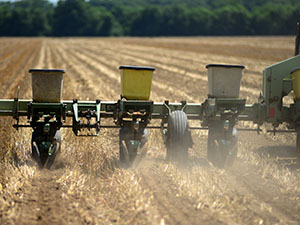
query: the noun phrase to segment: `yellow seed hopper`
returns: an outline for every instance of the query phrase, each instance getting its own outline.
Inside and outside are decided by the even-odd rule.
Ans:
[[[127,99],[128,100],[149,100],[150,98],[153,71],[156,69],[152,67],[134,66],[133,66],[124,65],[119,67],[120,71],[121,79],[121,93],[122,97]]]

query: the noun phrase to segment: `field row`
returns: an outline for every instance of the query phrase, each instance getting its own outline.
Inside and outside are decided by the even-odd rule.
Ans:
[[[148,152],[146,158],[139,167],[127,170],[118,167],[119,151],[117,129],[102,129],[99,137],[82,138],[74,136],[71,130],[63,130],[63,150],[53,170],[38,171],[30,160],[30,130],[17,132],[11,128],[12,120],[1,119],[0,131],[2,143],[0,148],[6,159],[15,159],[16,167],[8,160],[1,164],[0,209],[0,222],[19,224],[61,223],[66,224],[200,224],[296,224],[299,219],[299,176],[298,169],[287,165],[286,161],[278,160],[278,157],[293,156],[295,137],[290,136],[283,142],[266,135],[259,136],[253,133],[240,133],[238,160],[232,169],[220,170],[211,166],[206,159],[207,131],[193,131],[192,137],[195,144],[189,152],[190,165],[186,169],[165,161],[165,147],[159,131],[151,130],[149,136]],[[171,100],[176,101],[203,102],[207,95],[207,72],[204,65],[212,63],[244,64],[246,68],[242,81],[241,97],[246,98],[248,103],[256,101],[261,87],[262,69],[293,54],[293,39],[289,37],[263,38],[119,38],[17,39],[0,39],[0,65],[1,85],[0,98],[14,98],[16,87],[20,85],[22,98],[31,98],[29,68],[53,68],[66,70],[63,89],[63,99],[71,99],[92,100],[96,99],[116,101],[120,95],[120,80],[118,68],[121,65],[141,65],[157,67],[153,78],[151,99],[155,101]],[[198,127],[201,122],[195,122]]]

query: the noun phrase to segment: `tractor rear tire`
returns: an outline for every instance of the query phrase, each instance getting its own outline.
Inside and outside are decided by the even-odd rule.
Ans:
[[[188,149],[192,146],[193,142],[191,136],[191,132],[190,134],[188,120],[186,114],[182,111],[173,111],[169,116],[166,142],[167,154],[167,161],[186,162],[188,159]]]

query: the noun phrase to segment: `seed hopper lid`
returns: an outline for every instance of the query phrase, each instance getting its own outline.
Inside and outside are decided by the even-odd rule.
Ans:
[[[146,70],[155,71],[155,68],[153,67],[139,66],[138,66],[123,65],[119,67],[120,70],[123,69],[139,70]]]
[[[30,68],[29,73],[36,72],[52,72],[65,73],[65,70],[61,69],[31,69]]]
[[[300,70],[300,67],[297,67],[295,68],[290,72],[291,74]]]
[[[214,67],[221,67],[225,68],[223,67],[228,68],[238,68],[243,69],[246,67],[242,65],[237,65],[223,64],[209,64],[205,66],[207,67],[205,68]]]

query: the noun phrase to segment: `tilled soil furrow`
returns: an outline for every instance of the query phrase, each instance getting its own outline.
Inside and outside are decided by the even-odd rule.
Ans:
[[[108,141],[112,138],[112,132],[106,132],[102,130],[101,139],[92,139],[93,148],[100,149],[98,150],[106,151],[106,144],[101,146],[101,143],[108,142],[108,146],[111,145]],[[65,141],[71,143],[78,148],[77,151],[85,151],[83,145],[88,143],[91,139],[83,139],[81,140],[75,139],[73,134],[71,134],[71,131],[65,131]],[[70,56],[75,54],[72,50],[69,54],[63,54],[67,51],[65,50],[62,52],[56,49],[55,54],[52,55],[58,54],[61,58],[57,61],[61,62],[68,59],[71,65],[78,62],[78,58],[72,57]],[[73,76],[83,76],[82,71],[77,69],[72,66],[69,71],[69,74],[72,74],[71,80]],[[117,210],[114,209],[115,205],[112,200],[107,203],[105,207],[108,212]],[[97,205],[90,205],[90,209],[81,208],[82,212],[88,213],[92,210],[97,210]],[[76,82],[72,81],[74,82],[69,83],[67,90],[67,96],[73,91],[70,87],[76,87]],[[82,64],[86,67],[82,67],[85,75],[87,70],[91,70],[91,66],[88,64]],[[111,94],[114,90],[112,85],[110,91],[106,92],[104,98],[108,99]],[[91,95],[95,92],[95,88],[85,91]],[[133,199],[128,199],[126,203],[130,205],[135,204],[131,201],[136,201]],[[120,209],[118,213],[121,218],[120,219],[122,221],[122,214],[127,214]],[[103,91],[103,89],[100,85],[96,87]],[[63,49],[63,47],[59,45],[58,49]],[[129,188],[135,188],[134,184],[133,187],[129,186]],[[99,182],[107,182],[106,180]],[[98,211],[99,214],[104,213]],[[130,215],[126,215],[126,217],[130,217]],[[119,220],[117,217],[115,220],[118,221]],[[88,155],[92,155],[91,154],[87,152]],[[98,71],[92,71],[95,73]],[[88,165],[84,166],[88,168]],[[125,192],[128,190],[122,190]],[[111,218],[112,221],[115,218]],[[71,79],[69,77],[67,80]],[[94,155],[90,157],[95,157]],[[104,83],[100,84],[103,85]],[[134,215],[131,216],[134,217]],[[101,219],[100,222],[101,225]],[[86,153],[81,153],[84,154]]]
[[[117,48],[118,53],[137,59],[143,59],[154,64],[158,67],[166,68],[166,70],[169,68],[177,68],[177,70],[182,71],[182,70],[187,71],[185,75],[191,78],[196,78],[200,79],[198,74],[206,74],[207,72],[205,68],[206,65],[211,63],[236,64],[244,64],[240,59],[231,58],[227,57],[221,57],[217,55],[207,56],[207,54],[202,54],[200,53],[192,55],[190,52],[181,52],[171,51],[167,54],[163,51],[158,48],[137,48],[133,45],[129,46],[123,44],[119,45],[108,45],[108,43],[102,44],[101,50],[97,48],[93,48],[93,51],[110,51],[110,54],[114,54]],[[247,76],[247,79],[242,80],[242,85],[254,88],[260,83],[261,76],[261,72],[263,68],[275,62],[276,61],[267,63],[263,61],[264,65],[262,65],[256,61],[252,63],[247,60],[246,68],[252,68],[252,71],[245,71],[245,76]],[[91,46],[82,46],[83,48],[86,47],[91,48]],[[164,66],[169,64],[169,67]],[[220,58],[216,60],[217,56]]]
[[[14,224],[68,224],[72,223],[79,224],[87,224],[91,223],[95,224],[96,220],[102,221],[97,219],[101,213],[96,204],[90,206],[81,195],[72,195],[67,193],[71,191],[59,180],[66,172],[65,168],[61,169],[55,169],[51,171],[45,169],[37,172],[29,179],[22,181],[27,184],[18,191],[22,197],[20,200],[14,200],[13,211],[19,211],[15,216],[14,214],[12,220]],[[35,68],[51,68],[52,65],[58,66],[62,66],[61,63],[57,64],[51,62],[53,57],[60,57],[58,51],[57,55],[53,55],[48,46],[45,46],[41,51],[42,60],[37,61],[35,64]],[[64,137],[71,140],[65,140],[71,143],[73,138],[69,137],[74,135],[70,131],[68,136]],[[73,92],[72,88],[67,88],[67,92]],[[62,56],[58,62],[63,62],[64,58]],[[42,53],[46,48],[46,54]],[[77,84],[73,84],[75,88]],[[1,211],[0,214],[2,216]]]
[[[25,48],[24,52],[21,51],[22,54],[16,56],[16,58],[4,72],[5,73],[2,77],[2,82],[1,86],[3,87],[0,91],[2,98],[16,97],[17,91],[17,86],[19,85],[21,89],[20,92],[20,97],[25,98],[30,95],[29,84],[29,80],[24,78],[28,77],[28,71],[26,71],[32,64],[36,59],[38,51],[38,44],[36,45],[35,43],[30,46],[34,49]],[[1,123],[0,132],[2,139],[0,146],[1,153],[6,154],[8,146],[14,146],[8,143],[14,142],[17,135],[15,131],[12,127],[13,122],[14,122],[12,118],[0,118]]]
[[[182,76],[186,76],[190,78],[193,78],[202,80],[207,81],[207,71],[204,67],[208,64],[214,63],[225,64],[244,64],[246,67],[243,78],[241,83],[242,87],[246,87],[248,88],[243,90],[251,93],[261,82],[262,81],[261,72],[263,68],[270,65],[276,61],[267,63],[263,62],[265,64],[256,61],[252,62],[248,60],[240,61],[242,60],[232,57],[224,57],[218,55],[214,55],[208,56],[207,54],[203,54],[199,53],[192,56],[190,52],[185,52],[185,51],[167,54],[159,57],[158,53],[165,51],[161,51],[157,48],[152,51],[147,49],[144,53],[142,52],[136,51],[136,49],[129,46],[127,50],[124,50],[123,54],[138,58],[141,57],[154,63],[157,67],[161,67],[166,70],[170,72],[178,71]],[[183,59],[173,61],[174,55],[179,56],[187,56],[186,62],[185,64]],[[248,68],[253,68],[250,70],[246,69]],[[244,79],[245,76],[248,79]],[[199,75],[204,75],[203,77]],[[183,73],[180,71],[184,71]]]
[[[1,66],[12,60],[13,60],[15,54],[23,50],[21,49],[25,47],[24,46],[25,42],[27,44],[26,42],[18,40],[14,40],[8,41],[8,38],[7,41],[9,43],[2,43],[3,39],[2,41],[0,37],[1,42],[1,46],[2,48],[0,50],[0,55],[1,61],[0,65],[1,65],[0,69],[2,70],[3,67]]]
[[[132,49],[128,50],[122,50],[122,46],[117,46],[114,48],[110,48],[108,53],[112,58],[116,58],[116,51],[120,60],[126,62],[135,62],[135,64],[150,65],[156,67],[160,72],[160,77],[154,77],[154,84],[164,89],[166,88],[161,85],[165,83],[170,83],[170,80],[168,80],[166,75],[172,73],[174,77],[174,80],[181,80],[174,85],[178,86],[178,83],[184,84],[185,92],[186,90],[187,94],[181,92],[181,96],[185,96],[186,100],[190,100],[190,95],[199,96],[198,91],[196,92],[194,91],[195,87],[195,83],[207,82],[207,72],[204,67],[209,63],[203,63],[201,67],[191,71],[189,64],[179,64],[179,66],[176,64],[170,64],[172,61],[168,59],[168,63],[162,61],[167,61],[162,59],[161,60],[155,59],[146,56],[151,54],[137,54],[133,53]],[[248,75],[246,84],[242,79],[241,90],[241,95],[247,97],[252,96],[252,99],[256,99],[257,95],[257,85],[261,79],[256,76],[252,76],[249,74],[245,74],[246,77]],[[107,47],[103,46],[103,48],[100,55],[100,51],[94,53],[99,60],[99,56],[107,51]],[[96,51],[85,47],[80,48],[85,50],[89,53]],[[176,92],[180,92],[179,86]],[[205,95],[205,93],[201,93],[201,95]],[[201,89],[205,92],[206,89]],[[159,49],[155,50],[159,52]],[[180,86],[182,90],[183,86]]]
[[[97,50],[98,49],[108,49],[114,52],[116,48],[124,54],[128,54],[145,57],[149,59],[159,59],[158,62],[171,63],[168,61],[176,61],[175,65],[180,64],[185,64],[189,65],[196,70],[199,69],[205,69],[203,68],[199,68],[199,65],[205,65],[211,63],[211,61],[218,62],[233,64],[241,64],[241,58],[232,56],[233,57],[224,56],[217,54],[208,54],[204,51],[191,52],[184,50],[176,50],[175,48],[170,48],[161,50],[157,50],[162,47],[158,44],[154,47],[147,46],[143,46],[143,39],[136,39],[136,41],[129,44],[127,44],[126,39],[119,40],[112,39],[104,40],[102,42],[98,42],[95,48],[95,42],[91,41],[86,43],[85,45],[81,45],[82,47],[87,46],[93,46],[93,49]],[[244,59],[243,61],[247,60],[247,65],[253,69],[259,74],[261,71],[260,67],[256,66],[262,66],[264,67],[276,62],[286,58],[281,55],[276,55],[281,57],[274,60],[269,60],[267,56],[266,59],[262,61],[258,61],[257,59]],[[179,43],[174,43],[174,47]],[[157,38],[158,42],[163,39],[158,39]],[[218,49],[218,45],[214,48]],[[287,54],[287,58],[291,55]]]
[[[231,182],[239,193],[243,194],[249,198],[255,199],[262,211],[265,211],[263,215],[268,222],[269,223],[276,223],[297,224],[300,218],[298,214],[294,214],[293,210],[291,210],[291,206],[295,207],[297,202],[290,200],[288,195],[282,194],[281,189],[285,188],[270,179],[264,179],[260,176],[255,173],[255,168],[248,166],[246,169],[244,163],[238,160],[228,174],[228,182]],[[241,168],[245,168],[242,171]]]
[[[78,47],[76,51],[80,52],[84,52],[83,56],[86,58],[86,61],[91,63],[91,59],[93,59],[94,65],[98,63],[96,62],[101,62],[101,65],[98,66],[99,69],[105,65],[105,66],[112,67],[113,64],[117,69],[119,65],[124,64],[130,64],[131,62],[138,65],[150,65],[144,60],[139,59],[142,57],[129,58],[118,53],[120,50],[115,49],[114,54],[115,55],[110,54],[108,55],[102,53],[105,53],[105,49],[102,51],[98,53],[92,53],[94,52],[92,48],[80,48]],[[171,93],[176,94],[176,96],[182,96],[180,97],[181,99],[183,95],[188,101],[191,101],[195,100],[191,98],[190,95],[183,92],[178,88],[173,87],[173,85],[165,85],[166,81],[160,81],[162,80],[158,78],[164,77],[164,74],[162,74],[163,70],[158,71],[160,72],[159,76],[155,75],[153,79],[153,93],[161,93],[157,96],[162,95],[163,95],[164,91],[168,90]],[[119,80],[119,74],[117,77],[112,75],[114,71],[113,69],[111,73],[111,78]],[[87,59],[86,56],[90,56]],[[189,82],[193,83],[195,82],[191,81]],[[156,92],[156,88],[160,88],[157,90]],[[101,56],[105,55],[105,57]],[[114,58],[114,60],[110,59]],[[175,72],[174,75],[175,77]],[[162,100],[164,99],[159,99]]]
[[[18,69],[17,69],[15,74],[10,80],[11,84],[15,84],[8,89],[8,92],[14,92],[14,90],[16,94],[17,87],[20,86],[20,95],[24,98],[28,97],[28,95],[30,91],[28,87],[30,87],[29,80],[30,82],[29,75],[29,69],[34,65],[37,58],[36,58],[39,51],[39,45],[38,47],[34,46],[32,46],[30,50],[31,50],[26,57],[23,62],[24,63],[20,63]]]
[[[246,64],[239,58],[227,57],[216,55],[208,55],[204,53],[199,52],[196,54],[191,52],[170,50],[168,51],[162,51],[157,48],[138,47],[134,45],[119,44],[115,43],[110,44],[105,42],[98,44],[96,48],[90,43],[86,45],[80,47],[84,48],[88,48],[92,51],[98,52],[99,53],[103,51],[110,51],[110,54],[113,55],[117,52],[123,55],[127,55],[132,57],[146,60],[154,63],[159,66],[170,65],[170,66],[178,68],[178,70],[184,70],[188,72],[186,76],[196,77],[192,75],[197,73],[199,78],[199,73],[206,73],[205,65],[212,63],[243,64]],[[245,75],[248,78],[242,80],[242,85],[256,88],[255,85],[259,84],[261,79],[261,73],[262,69],[277,61],[265,62],[266,61],[258,62],[257,60],[253,61],[247,60]],[[251,71],[248,71],[247,68],[251,68]]]
[[[16,202],[15,208],[19,212],[17,216],[14,220],[15,224],[69,224],[85,224],[90,221],[84,219],[96,215],[83,214],[81,210],[85,205],[80,205],[85,201],[79,197],[75,198],[67,197],[65,193],[64,186],[57,182],[64,172],[61,168],[53,171],[46,170],[39,171],[31,181],[29,185],[24,186],[21,190],[23,198]]]
[[[77,61],[82,63],[85,62],[88,66],[88,70],[93,69],[93,73],[89,73],[92,78],[89,80],[100,80],[99,83],[102,84],[106,84],[104,88],[102,89],[96,86],[94,89],[97,92],[105,93],[109,93],[112,91],[116,90],[116,88],[110,89],[106,91],[102,91],[108,88],[109,86],[114,87],[112,86],[116,87],[115,83],[116,84],[120,85],[120,80],[118,71],[113,69],[118,67],[120,64],[116,62],[112,63],[115,62],[109,58],[104,58],[103,56],[101,61],[101,57],[97,57],[97,59],[96,60],[86,56],[86,55],[81,54],[80,51],[75,50],[71,50],[71,48],[68,48],[69,53],[74,57],[77,57]],[[99,71],[103,73],[101,74],[107,77],[103,80],[104,79],[95,75],[99,73]],[[155,86],[153,89],[152,98],[154,95],[154,99],[157,96],[155,90]],[[116,96],[120,96],[117,94],[113,95]],[[117,65],[114,68],[113,65]],[[76,52],[76,54],[73,53]],[[95,82],[92,83],[95,84]],[[93,86],[95,85],[90,85]],[[112,97],[115,98],[117,97]]]
[[[155,77],[152,82],[153,86],[152,87],[153,90],[152,95],[152,99],[157,101],[161,101],[165,100],[160,97],[161,96],[167,96],[170,94],[166,94],[169,93],[173,93],[172,95],[172,99],[169,100],[174,100],[176,96],[184,96],[184,98],[190,101],[194,100],[189,96],[189,95],[177,88],[172,87],[172,85],[165,85],[164,82],[157,82]],[[81,59],[86,61],[87,63],[92,64],[92,62],[96,62],[93,65],[101,63],[98,67],[100,71],[101,69],[105,71],[108,70],[104,68],[112,67],[114,64],[117,69],[121,63],[117,60],[112,60],[109,58],[95,55],[93,56],[89,56],[90,54],[88,50],[83,54],[81,55]],[[107,72],[106,74],[111,78],[115,80],[119,83],[119,76],[120,75],[116,76],[111,75],[111,74],[115,74],[113,69],[111,69],[110,76]],[[78,52],[77,56],[80,57]],[[77,50],[79,51],[77,52],[81,51],[83,50]],[[88,56],[89,58],[86,57]]]
[[[28,52],[29,48],[27,48],[22,51],[22,50],[14,56],[14,60],[11,61],[5,65],[5,69],[1,70],[1,83],[3,86],[7,86],[12,85],[12,80],[14,80],[13,77],[16,76],[16,71],[17,71],[19,67],[19,63],[23,63],[25,57],[28,57]],[[7,92],[8,91],[2,89],[1,91],[1,95],[4,97],[6,97]],[[4,95],[4,90],[5,92],[5,94]]]
[[[87,100],[93,98],[106,99],[105,95],[109,95],[109,99],[114,99],[119,95],[111,93],[115,93],[115,88],[109,88],[115,86],[116,80],[103,79],[102,75],[101,77],[96,75],[100,72],[91,67],[84,63],[88,63],[81,60],[77,55],[78,53],[67,50],[63,51],[64,47],[61,45],[58,51],[63,56],[63,60],[65,60],[67,68],[66,69],[71,76],[70,78],[75,80],[78,83],[77,88],[83,89],[81,93],[86,94],[85,96],[81,94],[81,98]],[[75,73],[72,73],[72,70],[75,70]],[[94,91],[90,93],[91,89]],[[77,96],[80,93],[76,93]]]
[[[37,171],[35,167],[25,163],[18,165],[18,169],[8,165],[4,178],[0,173],[0,223],[23,224],[203,224],[296,224],[299,220],[299,170],[281,166],[276,158],[278,153],[272,151],[272,158],[267,154],[273,148],[278,151],[283,142],[265,136],[241,135],[239,141],[239,159],[231,169],[220,170],[211,166],[205,158],[207,141],[207,131],[191,131],[196,144],[190,151],[190,165],[186,168],[165,161],[165,147],[158,131],[150,131],[147,157],[135,169],[118,168],[118,130],[102,129],[100,137],[80,138],[75,136],[70,129],[62,129],[63,139],[62,152],[52,170]],[[193,102],[199,102],[205,99],[207,94],[207,77],[204,65],[208,63],[236,63],[244,59],[247,67],[242,83],[241,96],[255,102],[262,78],[256,79],[261,70],[271,62],[285,57],[290,49],[290,38],[256,38],[252,39],[242,38],[224,38],[225,44],[216,44],[219,38],[159,38],[143,39],[139,38],[99,39],[72,38],[68,39],[40,39],[14,39],[10,46],[3,47],[5,61],[3,65],[11,75],[0,81],[8,93],[1,95],[10,98],[19,82],[24,88],[22,96],[30,96],[30,80],[27,75],[29,67],[65,69],[63,99],[106,100],[118,100],[120,92],[120,80],[118,68],[120,64],[131,64],[155,66],[158,70],[153,78],[152,99],[158,102],[167,99],[178,102],[183,99]],[[9,137],[11,129],[6,130],[1,128],[2,140],[8,143],[2,147],[8,151],[8,145],[19,155],[30,154],[30,130],[22,131]],[[260,45],[267,53],[257,52]],[[15,53],[9,53],[17,48],[21,48]],[[295,143],[284,141],[286,145]],[[244,48],[239,53],[238,48]]]
[[[1,208],[0,213],[5,219],[4,215],[6,214],[6,219],[10,218],[11,223],[16,224],[20,215],[20,210],[17,206],[22,201],[23,191],[22,187],[26,184],[30,183],[31,174],[35,173],[23,163],[28,157],[28,146],[30,143],[30,130],[22,129],[22,132],[17,132],[12,128],[13,120],[9,118],[1,118],[1,130],[0,130],[2,141],[0,149],[1,149],[1,153],[4,153],[7,160],[12,160],[12,167],[7,165],[7,162],[2,162],[7,167],[0,171],[5,173],[7,181],[6,185],[5,194],[8,198],[4,198],[4,203]],[[20,84],[21,89],[19,98],[29,98],[31,90],[29,88],[28,69],[36,63],[39,51],[40,43],[39,41],[32,40],[32,43],[28,44],[24,49],[25,50],[20,56],[16,57],[17,61],[13,61],[13,65],[8,69],[11,75],[5,84],[2,85],[6,97],[16,97],[16,87]],[[18,166],[18,168],[13,169],[13,166]],[[27,44],[27,40],[22,43]],[[5,225],[9,221],[4,221]],[[23,123],[23,120],[19,121]],[[27,203],[26,207],[28,207]]]
[[[286,39],[282,46],[276,47],[276,44],[271,46],[267,39],[266,39],[263,44],[257,45],[254,44],[249,46],[247,38],[243,39],[237,39],[233,37],[219,38],[212,38],[208,41],[205,40],[204,43],[199,42],[204,38],[194,39],[195,43],[190,43],[190,40],[186,39],[174,39],[169,42],[165,39],[155,39],[158,41],[154,41],[150,39],[145,39],[141,41],[137,39],[133,40],[128,39],[124,42],[129,44],[153,47],[158,47],[166,49],[178,50],[196,52],[204,52],[209,55],[222,55],[226,57],[230,57],[233,56],[237,58],[251,58],[257,60],[266,60],[266,58],[276,60],[280,60],[289,57],[292,50],[291,46],[293,46],[292,39]],[[260,40],[264,40],[263,38]],[[290,45],[286,44],[289,43]]]
[[[196,209],[191,201],[186,197],[178,196],[177,190],[177,186],[170,180],[166,177],[161,175],[161,171],[157,169],[154,161],[150,159],[144,161],[142,166],[138,170],[138,172],[142,178],[142,184],[153,193],[155,205],[157,206],[160,215],[167,224],[226,224],[221,220],[214,215],[208,210],[204,209]]]

